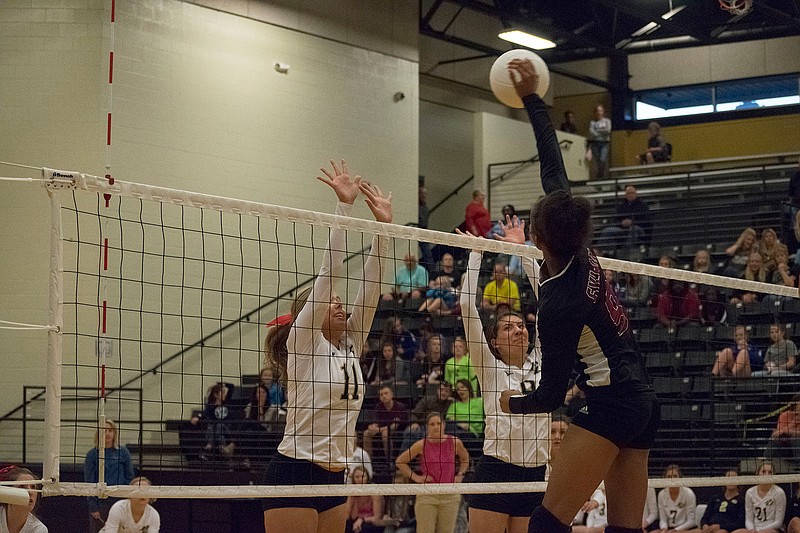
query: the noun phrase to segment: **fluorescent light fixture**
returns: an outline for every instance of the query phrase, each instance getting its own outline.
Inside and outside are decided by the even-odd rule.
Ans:
[[[630,35],[632,37],[637,37],[651,33],[660,27],[660,25],[654,22],[650,22]],[[669,20],[686,7],[687,6],[683,5],[674,8],[660,16],[664,20]]]
[[[555,43],[551,41],[520,30],[507,30],[498,34],[498,37],[504,40],[529,48],[536,50],[550,49],[556,47]]]

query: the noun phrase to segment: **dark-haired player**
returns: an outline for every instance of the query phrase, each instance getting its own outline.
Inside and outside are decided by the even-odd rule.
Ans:
[[[539,80],[531,61],[513,60],[507,65],[516,90],[524,102],[534,129],[540,159],[542,183],[546,196],[537,203],[531,214],[531,236],[543,253],[539,291],[538,329],[542,350],[542,376],[538,388],[524,395],[518,391],[506,390],[501,397],[501,408],[510,413],[531,413],[552,412],[563,403],[573,368],[579,368],[578,386],[586,393],[587,404],[574,418],[560,447],[558,461],[554,464],[542,505],[533,511],[528,532],[541,533],[569,532],[569,523],[600,482],[604,480],[608,501],[608,533],[640,533],[647,488],[647,462],[659,421],[659,409],[642,357],[630,331],[628,319],[608,284],[596,257],[587,247],[590,230],[591,206],[585,198],[572,196],[556,137],[543,102],[535,93]]]

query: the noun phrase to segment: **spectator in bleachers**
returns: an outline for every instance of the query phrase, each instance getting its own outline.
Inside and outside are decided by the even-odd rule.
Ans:
[[[453,356],[445,361],[444,374],[444,380],[449,383],[455,383],[460,380],[467,380],[472,386],[473,390],[477,391],[478,383],[477,377],[472,366],[470,355],[467,352],[467,345],[464,337],[459,336],[454,339],[453,346]]]
[[[627,185],[624,190],[624,198],[618,206],[616,211],[617,223],[602,230],[600,240],[601,245],[606,252],[614,252],[618,255],[622,252],[628,253],[634,248],[647,243],[651,227],[651,217],[648,205],[638,197],[638,193],[635,186]]]
[[[726,319],[727,315],[725,299],[717,286],[698,286],[701,301],[700,318],[702,325],[707,326],[723,323]]]
[[[130,453],[125,445],[119,445],[117,427],[114,421],[107,419],[105,423],[104,441],[105,453],[104,476],[106,485],[129,485],[135,475]],[[99,498],[90,496],[87,500],[90,516],[90,531],[99,531],[107,518],[110,508],[116,500],[115,498],[108,498],[101,500]],[[99,456],[100,434],[99,428],[95,433],[94,440],[94,446],[87,454],[84,465],[84,482],[89,483],[98,483],[99,477]]]
[[[357,433],[356,438],[356,443],[351,460],[348,461],[347,470],[346,482],[351,483],[351,475],[356,467],[364,468],[372,480],[374,473],[371,457],[363,448],[363,433]]]
[[[665,268],[675,268],[676,264],[674,259],[667,255],[662,255],[659,259],[658,266]],[[667,278],[659,278],[655,286],[656,294],[659,294],[665,290],[668,289],[670,280]]]
[[[762,258],[759,252],[752,252],[749,257],[744,273],[739,277],[742,279],[765,283],[771,281],[767,271],[763,267],[763,263]],[[764,295],[748,290],[734,292],[730,300],[731,303],[752,303],[757,301]]]
[[[619,300],[621,286],[617,278],[617,274],[615,271],[608,269],[604,269],[605,278],[615,297]]]
[[[781,324],[771,324],[769,332],[771,344],[767,349],[764,358],[764,369],[760,371],[756,371],[752,373],[752,377],[783,376],[790,375],[795,366],[798,353],[797,347],[793,341],[785,339],[786,331],[785,326]]]
[[[428,284],[428,272],[423,266],[418,264],[416,255],[408,253],[404,258],[404,267],[397,270],[394,282],[394,286],[391,293],[383,294],[383,300],[388,301],[394,299],[421,298],[425,294]]]
[[[414,499],[414,495],[397,495],[387,497],[386,514],[385,519],[387,523],[384,533],[415,533]],[[393,484],[406,484],[410,482],[410,479],[397,470],[393,480]]]
[[[697,292],[684,281],[678,280],[669,280],[667,288],[658,295],[656,314],[657,323],[669,329],[674,329],[692,323],[698,323],[700,319],[700,301]]]
[[[395,317],[391,317],[385,320],[384,330],[381,336],[380,342],[381,346],[387,342],[394,344],[396,354],[405,360],[410,361],[415,357],[418,347],[417,337],[408,329],[400,318]]]
[[[627,272],[623,274],[623,282],[621,286],[620,302],[626,307],[646,307],[650,301],[652,290],[651,280],[648,276],[641,274],[635,274]]]
[[[200,458],[204,460],[210,460],[213,453],[218,453],[226,457],[232,457],[236,446],[232,439],[231,424],[234,414],[229,404],[234,388],[233,384],[219,382],[209,388],[205,407],[200,416],[193,417],[191,421],[196,426],[201,420],[205,427],[204,431],[206,443]]]
[[[779,416],[776,427],[771,434],[769,443],[766,450],[766,456],[770,458],[782,457],[792,459],[796,462],[796,458],[800,458],[800,394],[796,394],[792,398],[790,402]]]
[[[425,301],[418,307],[418,312],[428,312],[433,315],[437,316],[448,315],[452,314],[452,310],[457,306],[457,296],[453,286],[450,276],[443,275],[432,279],[425,295]]]
[[[766,533],[781,533],[783,529],[786,506],[786,495],[783,489],[777,485],[770,483],[763,483],[750,488],[745,494],[745,530],[749,532]],[[764,462],[755,474],[761,476],[771,476],[776,474],[773,464],[769,462]]]
[[[563,131],[568,133],[577,134],[577,126],[574,122],[574,113],[570,110],[564,111],[564,122],[562,122],[559,129]]]
[[[444,420],[449,407],[454,400],[452,387],[449,382],[441,382],[435,390],[433,394],[427,393],[420,399],[412,410],[410,423],[404,432],[401,450],[407,449],[412,443],[424,437],[425,433],[425,423],[427,415],[431,413],[439,413],[442,420]]]
[[[696,495],[689,487],[680,486],[661,489],[657,497],[659,512],[659,521],[660,533],[671,533],[675,531],[687,530],[696,527]],[[665,468],[664,478],[682,478],[680,466],[673,464]]]
[[[245,419],[270,423],[278,422],[281,417],[281,411],[286,401],[284,392],[278,381],[274,379],[274,373],[271,368],[266,367],[261,370],[257,386],[253,389],[250,400],[245,410]],[[285,417],[285,410],[283,414]]]
[[[482,309],[494,312],[500,312],[504,308],[519,312],[521,308],[519,290],[517,284],[507,276],[507,265],[503,262],[499,260],[495,262],[493,269],[493,280],[486,284],[483,291]]]
[[[426,351],[417,353],[416,361],[422,363],[422,375],[411,376],[417,386],[423,388],[430,384],[437,384],[442,381],[444,373],[445,348],[443,345],[444,342],[442,336],[438,334],[433,334],[428,338]]]
[[[461,284],[462,272],[456,267],[453,255],[449,253],[444,253],[441,258],[439,268],[433,271],[430,276],[430,280],[434,280],[442,276],[446,276],[450,278],[450,285],[454,288],[458,288]]]
[[[587,137],[588,149],[587,158],[590,162],[590,180],[599,179],[608,179],[609,175],[609,162],[610,144],[612,125],[611,121],[605,115],[605,111],[603,105],[597,104],[594,110],[594,119],[590,121],[589,128],[589,133]]]
[[[787,246],[780,244],[776,253],[775,251],[774,260],[775,268],[772,274],[771,281],[773,284],[791,287],[797,287],[797,269],[793,269],[789,264],[789,256]]]
[[[514,206],[510,204],[507,204],[502,207],[500,220],[494,223],[491,229],[487,234],[486,237],[494,240],[498,236],[503,237],[505,234],[501,222],[516,216],[516,211]]]
[[[736,242],[724,251],[730,258],[724,274],[731,277],[741,277],[745,271],[751,253],[758,251],[758,244],[756,241],[756,231],[752,228],[746,228],[740,235]]]
[[[400,402],[394,399],[394,392],[391,386],[383,385],[379,391],[379,399],[374,408],[375,417],[376,421],[370,424],[364,431],[364,449],[371,458],[375,457],[375,441],[379,436],[384,458],[391,460],[394,456],[392,442],[394,437],[402,433],[408,423],[408,409]]]
[[[455,387],[455,400],[449,407],[446,416],[446,420],[455,422],[460,429],[470,432],[474,437],[479,437],[483,434],[485,423],[483,400],[475,396],[474,390],[469,380],[457,380]]]
[[[648,132],[650,136],[648,140],[647,150],[639,156],[639,164],[650,164],[668,162],[670,159],[669,147],[661,134],[661,125],[654,121],[649,123],[648,128]]]
[[[395,354],[395,350],[394,345],[390,342],[384,342],[381,347],[381,356],[377,363],[376,376],[371,385],[405,385],[410,383],[410,364]]]
[[[472,200],[467,206],[465,212],[465,225],[467,230],[474,235],[481,236],[486,236],[492,228],[492,223],[490,213],[484,204],[486,197],[485,193],[481,189],[476,189],[472,195]]]
[[[383,533],[383,523],[384,500],[382,496],[376,495],[370,496],[348,496],[346,505],[347,519],[345,533]],[[371,477],[364,467],[354,467],[354,469],[350,476],[351,483],[355,485],[367,484],[371,482]]]
[[[761,255],[763,263],[763,267],[769,275],[776,269],[775,255],[783,244],[778,239],[776,231],[770,228],[762,230],[762,236],[758,246],[758,250]]]
[[[714,269],[711,263],[711,257],[708,251],[704,249],[701,249],[696,251],[691,267],[692,272],[714,274]]]
[[[753,370],[761,370],[763,364],[761,357],[757,348],[748,342],[748,333],[745,326],[739,325],[734,328],[734,343],[724,348],[716,353],[716,359],[712,369],[712,375],[718,377],[750,377]]]
[[[16,485],[17,488],[28,490],[29,500],[25,505],[14,505],[0,502],[0,530],[4,533],[8,532],[29,533],[47,533],[48,529],[34,514],[38,506],[39,500],[39,493],[36,484],[32,483],[28,485]],[[29,481],[33,482],[41,477],[33,474],[32,470],[15,465],[10,465],[0,470],[0,482],[17,481]]]
[[[745,503],[738,485],[726,485],[721,496],[714,497],[708,502],[705,512],[700,520],[700,528],[692,533],[730,533],[745,527]],[[735,477],[739,475],[737,469],[730,469],[725,473],[725,477]]]

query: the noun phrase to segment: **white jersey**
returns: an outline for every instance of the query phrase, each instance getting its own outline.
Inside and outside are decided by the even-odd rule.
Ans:
[[[29,514],[23,527],[20,531],[20,533],[48,533],[48,530],[46,526],[32,514]],[[9,533],[6,512],[6,506],[0,506],[0,533]]]
[[[160,529],[160,517],[158,513],[151,505],[147,505],[139,521],[135,521],[131,509],[131,501],[126,499],[118,501],[112,505],[105,526],[101,529],[100,533],[158,533]]]
[[[643,513],[643,522],[649,526],[656,522],[659,518],[659,514],[657,498],[655,490],[653,487],[648,487],[645,507]]]
[[[366,391],[360,365],[360,355],[370,329],[380,295],[382,266],[380,261],[388,255],[388,238],[373,236],[371,251],[364,265],[364,278],[347,323],[347,330],[336,345],[330,342],[322,335],[321,328],[331,302],[332,280],[345,277],[346,231],[332,226],[320,270],[306,304],[298,314],[291,328],[287,342],[288,353],[287,376],[287,409],[285,434],[277,450],[284,456],[311,461],[329,470],[344,470],[353,454],[355,443],[355,427]],[[352,212],[352,205],[339,202],[335,214],[347,216]]]
[[[606,498],[605,493],[599,489],[592,495],[591,499],[597,502],[600,505],[595,509],[591,510],[586,517],[586,526],[590,528],[605,528],[608,524],[606,508]]]
[[[751,530],[782,529],[783,525],[786,507],[786,495],[783,489],[776,485],[772,485],[763,498],[758,491],[758,486],[754,486],[747,490],[745,498],[745,525],[746,529]]]
[[[550,414],[509,414],[501,411],[499,401],[502,392],[506,390],[519,390],[526,393],[537,387],[541,376],[540,371],[541,354],[538,345],[538,335],[534,336],[534,349],[529,355],[521,368],[504,363],[493,355],[488,346],[476,305],[477,280],[481,261],[481,252],[471,252],[467,270],[462,278],[461,309],[466,339],[472,364],[481,388],[481,394],[484,400],[485,422],[484,454],[518,466],[535,467],[546,465],[549,460],[549,448]],[[536,291],[537,289],[538,265],[532,258],[522,257],[523,266]]]
[[[695,528],[697,524],[696,513],[696,498],[694,493],[689,487],[679,487],[679,493],[677,499],[673,500],[669,493],[669,488],[665,488],[660,491],[657,498],[658,502],[659,516],[659,527],[662,529],[686,530]]]

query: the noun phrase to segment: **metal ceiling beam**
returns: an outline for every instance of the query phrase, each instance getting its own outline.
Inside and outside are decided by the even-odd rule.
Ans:
[[[752,32],[746,35],[738,33],[730,37],[722,37],[715,40],[715,44],[724,44],[767,39],[771,38],[791,36],[797,36],[798,32],[796,30],[786,27],[772,28],[752,29]],[[626,49],[627,54],[635,54],[666,50],[689,48],[699,46],[696,42],[688,39],[684,42],[680,42],[676,41],[672,38],[654,39],[650,41],[637,41],[637,47]],[[732,26],[724,31],[736,31]]]
[[[669,19],[664,19],[659,16],[651,16],[636,8],[629,5],[625,2],[621,2],[614,0],[588,0],[594,4],[597,4],[607,8],[618,10],[640,21],[649,23],[651,22],[680,33],[684,35],[688,35],[698,40],[702,44],[708,45],[714,44],[714,40],[710,37]]]
[[[800,19],[791,15],[785,11],[773,7],[767,4],[762,0],[756,1],[754,0],[754,4],[756,5],[758,10],[768,14],[774,19],[778,19],[800,30]]]

